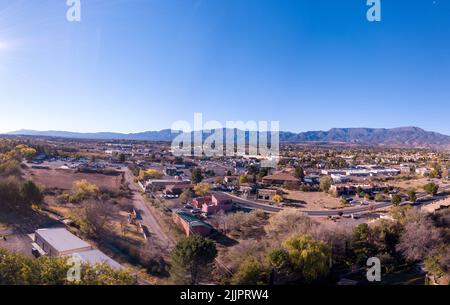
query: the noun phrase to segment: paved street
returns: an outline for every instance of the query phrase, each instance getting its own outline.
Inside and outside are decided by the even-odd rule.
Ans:
[[[387,201],[385,202],[376,203],[370,206],[360,206],[352,208],[348,208],[331,210],[307,210],[303,211],[306,215],[314,217],[318,217],[337,216],[341,214],[344,215],[348,215],[366,212],[372,209],[376,209],[383,208],[391,206],[390,202]],[[268,213],[274,213],[278,212],[282,210],[282,208],[250,200],[244,199],[226,192],[221,193],[225,195],[232,199],[236,203],[243,206],[255,209],[261,209]],[[417,203],[415,204],[421,205],[433,203],[437,200],[442,199],[442,197],[431,198],[427,194],[423,192],[419,192],[417,195]],[[441,192],[446,191],[450,189],[450,185],[440,189]]]

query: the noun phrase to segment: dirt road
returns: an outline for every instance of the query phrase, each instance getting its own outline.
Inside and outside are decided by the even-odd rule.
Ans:
[[[166,234],[162,228],[160,223],[153,213],[145,200],[140,192],[141,190],[139,186],[134,181],[133,175],[128,169],[124,169],[125,175],[125,180],[129,183],[129,187],[133,194],[132,201],[133,199],[133,204],[137,212],[139,212],[142,219],[141,220],[143,225],[147,226],[151,234],[148,242],[152,242],[153,237],[153,241],[159,243],[163,248],[168,249],[174,247],[174,241]]]

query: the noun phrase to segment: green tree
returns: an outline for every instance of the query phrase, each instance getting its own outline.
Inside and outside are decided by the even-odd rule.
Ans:
[[[13,209],[17,207],[20,200],[21,199],[20,184],[17,178],[13,177],[7,177],[9,178],[0,179],[0,209]]]
[[[182,284],[197,285],[208,273],[211,269],[211,265],[217,255],[217,250],[214,242],[198,235],[192,235],[179,241],[171,253],[171,263],[172,263],[170,271],[173,281],[177,284]]]
[[[379,193],[378,192],[375,196],[375,200],[376,202],[380,202],[384,201],[384,197],[383,194]]]
[[[438,193],[439,187],[440,186],[434,183],[427,183],[423,188],[427,194],[434,196]]]
[[[356,264],[361,265],[365,263],[368,257],[371,257],[374,253],[374,248],[373,244],[371,240],[371,231],[369,226],[365,222],[355,227],[353,231],[354,239],[352,246],[352,251]]]
[[[119,162],[124,163],[126,161],[126,157],[125,154],[121,153],[120,155],[119,153]]]
[[[21,194],[23,199],[25,203],[29,205],[36,204],[38,205],[42,203],[43,197],[43,195],[40,189],[34,182],[30,180],[24,183],[21,188]]]
[[[192,199],[194,195],[194,194],[191,189],[186,189],[181,193],[180,198],[181,202],[186,203],[190,202]]]
[[[302,167],[298,166],[299,167],[296,167],[294,172],[294,176],[300,180],[302,182],[303,182],[305,175],[304,169]]]
[[[194,168],[192,172],[191,178],[192,182],[192,183],[196,184],[202,182],[203,178],[203,176],[200,168]]]
[[[264,277],[266,271],[262,263],[253,257],[249,256],[241,263],[238,270],[232,275],[231,283],[235,285],[260,285],[265,284]]]
[[[289,256],[289,259],[292,272],[297,275],[299,280],[306,282],[314,281],[322,278],[327,275],[330,269],[331,255],[331,248],[324,242],[314,240],[310,235],[300,235],[289,238],[283,242],[283,246],[286,250]]]
[[[332,184],[332,178],[328,176],[325,176],[320,179],[320,189],[324,192],[328,192]]]
[[[396,194],[392,196],[391,200],[391,204],[395,205],[393,206],[398,206],[402,201],[402,197],[398,194]]]
[[[81,279],[77,282],[69,282],[67,276],[68,272],[71,267],[66,258],[56,258],[47,256],[43,256],[37,259],[30,258],[20,254],[10,252],[0,248],[0,285],[99,285],[129,285],[136,284],[136,280],[131,274],[124,270],[115,270],[105,264],[92,266],[87,264],[81,265]]]
[[[415,203],[417,199],[417,195],[415,190],[413,189],[409,189],[407,192],[408,200],[413,203]]]

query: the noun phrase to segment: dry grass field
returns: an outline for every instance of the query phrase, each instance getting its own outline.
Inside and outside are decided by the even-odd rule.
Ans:
[[[307,210],[333,209],[343,207],[339,199],[332,196],[323,192],[311,192],[293,191],[283,190],[288,194],[283,195],[287,199],[292,200],[304,205]]]
[[[431,179],[424,177],[421,178],[409,180],[405,180],[389,181],[389,185],[399,188],[404,189],[408,189],[413,188],[417,190],[418,191],[423,191],[423,186],[431,182],[434,182],[439,184],[442,185],[441,181],[435,179]]]
[[[47,188],[56,188],[66,190],[71,189],[74,181],[84,179],[96,185],[100,188],[105,188],[115,192],[120,188],[121,182],[121,175],[117,176],[98,174],[80,173],[73,170],[51,169],[35,169],[29,168],[26,172],[27,176],[38,184]]]

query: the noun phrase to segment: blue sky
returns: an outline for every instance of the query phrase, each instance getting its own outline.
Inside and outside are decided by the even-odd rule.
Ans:
[[[0,8],[0,133],[19,129],[135,132],[168,128],[177,120],[192,121],[194,112],[202,112],[205,120],[268,120],[279,120],[281,129],[290,131],[323,130],[335,127],[381,127],[416,126],[450,135],[450,0],[382,0],[382,22],[370,24],[366,18],[366,0],[114,0],[82,0],[82,19],[80,23],[67,22],[65,0],[1,0]]]

